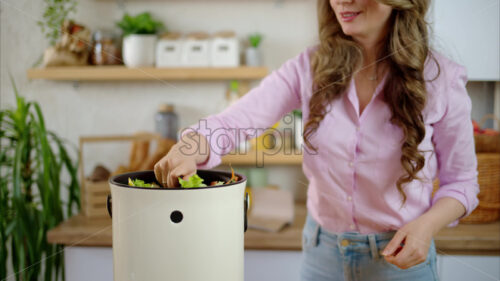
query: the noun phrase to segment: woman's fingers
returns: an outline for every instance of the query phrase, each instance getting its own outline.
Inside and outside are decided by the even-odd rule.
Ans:
[[[386,256],[386,260],[402,269],[406,269],[421,263],[425,261],[427,257],[427,246],[422,244],[414,238],[408,235],[405,239],[405,244],[402,250],[398,254],[390,256]]]
[[[415,250],[412,246],[407,243],[408,244],[405,244],[403,248],[394,258],[391,263],[401,268],[401,269],[405,269],[411,266],[411,264],[410,264],[413,259],[414,252]]]
[[[389,243],[386,246],[382,253],[382,255],[386,256],[390,256],[395,254],[396,250],[401,247],[401,245],[406,236],[406,233],[400,229],[396,233]]]
[[[196,173],[196,162],[195,158],[187,156],[179,152],[179,148],[176,143],[171,149],[162,159],[155,164],[154,169],[155,176],[158,182],[164,187],[174,187],[179,185],[178,178],[180,176],[190,176]]]
[[[171,180],[172,175],[172,171],[170,170],[169,169],[166,179],[166,183],[165,187],[171,188],[175,187],[175,183],[174,185],[172,178]]]
[[[168,186],[171,187],[178,186],[179,182],[178,178],[180,177],[184,180],[186,180],[192,175],[196,173],[196,169],[194,169],[194,170],[187,165],[185,164],[186,165],[181,165],[171,170],[168,179]]]
[[[162,175],[160,166],[160,162],[159,162],[154,165],[154,171],[155,177],[159,184],[160,183],[161,185],[162,181]]]
[[[161,186],[166,187],[167,183],[168,169],[169,171],[168,157],[168,153],[167,155],[163,157],[160,161],[155,164],[154,169],[155,176],[157,180],[160,184]]]
[[[181,176],[183,180],[188,180],[189,178],[190,177],[195,174],[196,174],[196,169],[195,169],[191,171],[189,169],[185,171],[186,172],[181,173]]]

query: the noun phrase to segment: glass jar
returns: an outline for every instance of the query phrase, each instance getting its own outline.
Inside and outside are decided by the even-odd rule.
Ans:
[[[122,63],[120,47],[119,41],[117,36],[113,32],[101,30],[99,30],[93,33],[93,41],[91,53],[90,58],[90,63],[94,65],[114,65]]]
[[[155,116],[155,124],[156,132],[162,136],[160,137],[171,139],[177,141],[178,132],[178,117],[174,110],[174,106],[171,104],[163,104],[159,106],[158,111]]]

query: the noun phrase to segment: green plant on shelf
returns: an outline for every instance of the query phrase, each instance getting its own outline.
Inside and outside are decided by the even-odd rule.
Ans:
[[[39,20],[37,23],[40,27],[46,38],[48,39],[51,46],[56,44],[61,35],[61,27],[64,20],[72,13],[76,12],[77,0],[44,0],[45,8],[42,16],[43,20]]]
[[[79,193],[79,185],[77,175],[78,162],[73,160],[68,152],[66,143],[54,133],[46,129],[44,118],[39,104],[35,102],[27,102],[24,97],[20,96],[13,81],[12,83],[16,100],[15,108],[0,110],[0,280],[14,280],[14,276],[7,276],[8,259],[10,261],[16,280],[43,280],[58,280],[64,277],[64,271],[62,245],[55,245],[47,243],[47,233],[49,229],[53,228],[80,208]],[[66,198],[62,198],[62,193],[68,194]]]
[[[160,21],[154,20],[149,12],[144,12],[134,16],[132,16],[127,13],[125,13],[123,17],[120,21],[116,23],[118,27],[122,30],[124,37],[128,35],[135,34],[155,34],[161,31],[166,31],[164,24]]]
[[[258,33],[254,33],[254,34],[249,35],[248,39],[251,47],[256,48],[258,48],[261,42],[263,37],[262,34]]]

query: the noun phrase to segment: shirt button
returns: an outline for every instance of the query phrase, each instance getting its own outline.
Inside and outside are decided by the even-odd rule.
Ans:
[[[355,229],[355,225],[353,224],[352,224],[348,227],[350,227],[350,229],[354,230]]]
[[[350,196],[348,196],[347,199],[348,201],[352,201],[352,197]]]
[[[349,166],[352,167],[354,166],[354,163],[353,162],[349,162]]]
[[[347,247],[349,245],[349,241],[345,239],[344,238],[341,242],[341,244],[343,247]]]

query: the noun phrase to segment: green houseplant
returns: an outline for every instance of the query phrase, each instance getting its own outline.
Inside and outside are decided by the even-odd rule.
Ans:
[[[42,16],[42,20],[38,20],[37,23],[45,37],[49,42],[49,46],[54,46],[61,36],[61,28],[62,24],[67,17],[71,14],[76,12],[77,2],[76,0],[43,0],[45,8],[44,8]],[[42,53],[32,67],[39,66],[43,61],[43,55]]]
[[[127,13],[125,13],[122,19],[116,23],[123,33],[123,59],[126,66],[131,67],[150,66],[154,65],[155,57],[156,33],[162,30],[165,30],[163,23],[154,19],[149,12],[144,12],[135,16],[131,16]]]
[[[71,215],[75,207],[79,209],[79,185],[77,175],[77,162],[70,158],[65,142],[54,133],[46,129],[42,111],[38,103],[34,102],[28,102],[19,94],[13,82],[16,101],[16,107],[12,109],[0,109],[0,280],[12,280],[12,276],[7,276],[7,260],[10,254],[11,264],[16,280],[58,280],[59,276],[64,278],[62,246],[49,244],[46,238],[47,231],[55,226]],[[67,190],[67,198],[63,199],[61,195],[62,188]]]
[[[254,48],[258,48],[262,40],[263,35],[259,33],[255,33],[250,35],[249,36],[249,40],[250,46]]]
[[[159,31],[165,29],[163,23],[154,19],[153,18],[150,13],[146,12],[141,13],[135,16],[131,16],[127,13],[125,13],[121,20],[115,24],[122,30],[124,38],[125,37],[132,34],[155,34]]]
[[[250,34],[248,38],[249,46],[246,50],[245,54],[246,64],[246,65],[251,66],[260,66],[261,64],[261,58],[260,51],[259,47],[263,37],[262,34],[258,33],[252,33],[254,34]]]
[[[37,22],[45,36],[48,39],[51,46],[54,45],[59,38],[61,34],[61,26],[63,22],[68,16],[70,14],[76,12],[77,0],[44,0],[45,8],[42,15],[43,19]]]

